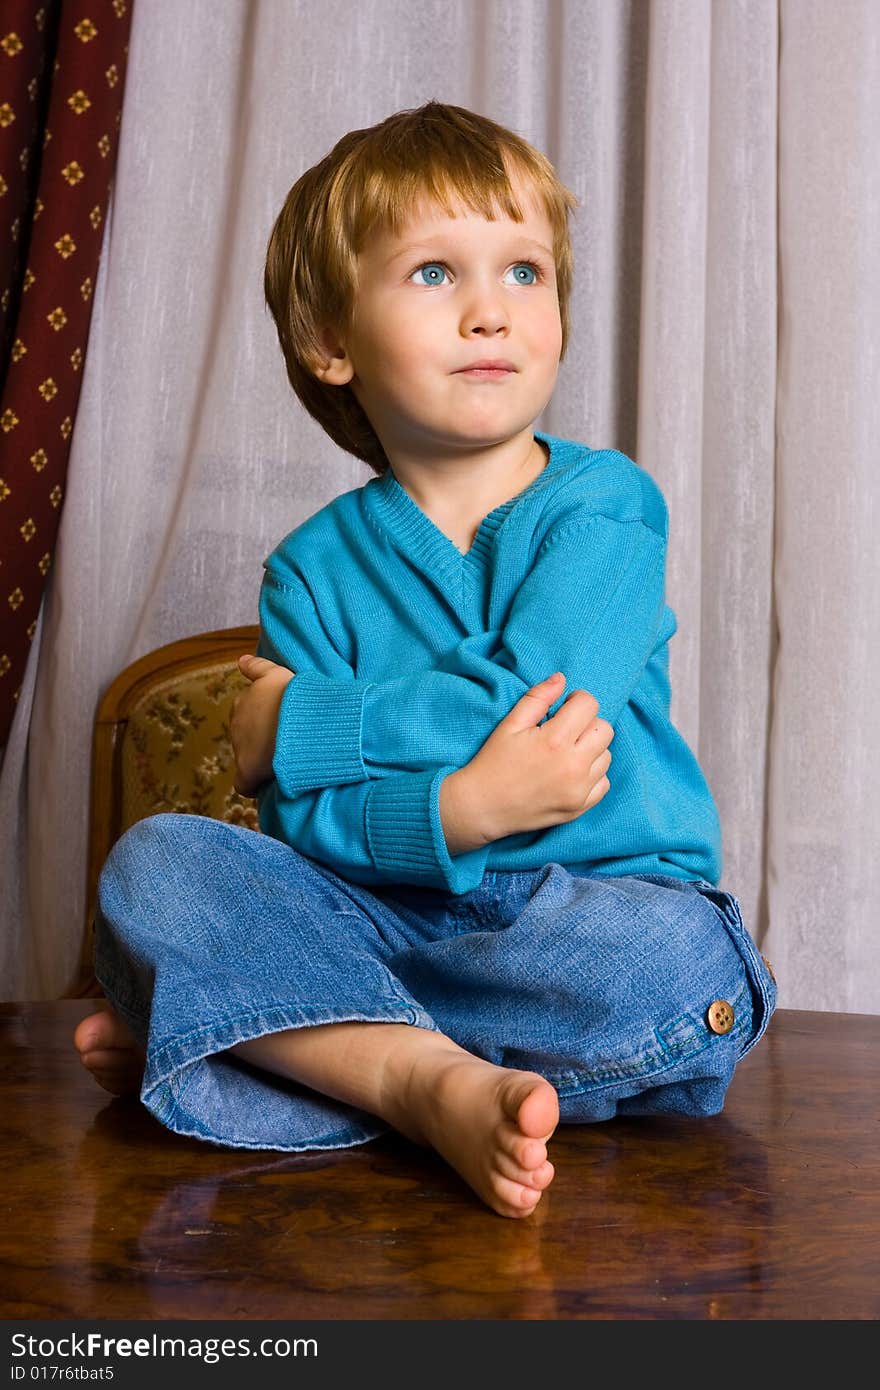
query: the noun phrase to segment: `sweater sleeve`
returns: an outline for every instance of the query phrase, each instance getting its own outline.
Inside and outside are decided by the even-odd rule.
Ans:
[[[439,814],[439,790],[445,776],[454,769],[448,766],[422,773],[409,773],[351,785],[333,786],[286,796],[275,779],[264,785],[258,796],[260,829],[354,882],[365,884],[412,883],[462,894],[480,885],[486,867],[489,845],[450,858]]]
[[[599,715],[613,726],[633,694],[657,641],[665,610],[665,538],[639,519],[621,521],[601,515],[572,518],[550,534],[511,602],[502,628],[470,636],[442,656],[435,668],[373,683],[344,679],[312,666],[287,685],[282,699],[275,762],[276,776],[283,791],[422,772],[444,764],[456,769],[466,764],[527,689],[559,669],[566,677],[565,688],[551,715],[574,689],[588,690],[599,701]]]
[[[440,786],[454,765],[437,763],[432,768],[370,780],[359,757],[350,755],[360,723],[362,694],[368,683],[356,681],[352,670],[339,655],[324,627],[309,592],[295,583],[285,584],[267,570],[260,595],[260,634],[257,653],[298,672],[287,688],[310,677],[325,681],[336,693],[331,705],[321,711],[309,742],[299,747],[279,728],[274,761],[275,778],[260,789],[257,798],[260,829],[353,881],[368,884],[406,882],[435,887],[460,894],[478,886],[483,877],[490,846],[450,857],[439,812]]]
[[[259,600],[260,632],[256,653],[293,670],[297,677],[288,683],[282,699],[272,768],[283,792],[290,796],[301,790],[364,781],[369,777],[359,752],[363,697],[369,683],[356,680],[352,669],[339,655],[322,623],[311,595],[302,585],[282,583],[268,568],[264,575]],[[330,696],[312,718],[308,718],[309,693],[318,688]],[[293,705],[289,697],[293,686],[299,686],[297,701]],[[305,720],[309,725],[307,737],[301,736],[300,724]]]

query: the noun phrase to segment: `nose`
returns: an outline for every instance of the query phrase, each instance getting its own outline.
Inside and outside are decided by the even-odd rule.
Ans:
[[[463,337],[478,336],[492,336],[502,333],[506,334],[510,328],[510,315],[501,286],[481,284],[473,287],[461,315],[461,332]]]

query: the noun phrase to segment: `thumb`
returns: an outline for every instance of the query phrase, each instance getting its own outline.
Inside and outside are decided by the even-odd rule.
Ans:
[[[541,722],[550,707],[559,696],[565,685],[565,677],[561,672],[557,672],[530,688],[513,707],[503,722],[510,728],[523,729],[535,726]]]
[[[277,665],[271,661],[253,654],[244,654],[238,658],[239,669],[246,678],[252,681],[256,680],[265,675]]]

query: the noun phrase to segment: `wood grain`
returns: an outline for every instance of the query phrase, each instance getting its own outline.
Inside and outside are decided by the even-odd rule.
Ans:
[[[740,1066],[723,1115],[709,1119],[626,1120],[560,1129],[550,1145],[558,1176],[532,1218],[514,1222],[492,1214],[442,1161],[393,1134],[356,1149],[303,1155],[227,1150],[174,1135],[155,1122],[137,1101],[112,1099],[82,1070],[70,1039],[76,1023],[95,1006],[88,1000],[0,1005],[0,1121],[6,1176],[0,1237],[3,1318],[540,1319],[876,1319],[880,1311],[880,1115],[880,1017],[778,1011],[764,1040]]]

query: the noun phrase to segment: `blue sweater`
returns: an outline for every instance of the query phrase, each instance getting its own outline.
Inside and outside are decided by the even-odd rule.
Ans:
[[[717,883],[722,866],[718,812],[696,758],[669,718],[668,643],[678,624],[665,599],[667,507],[659,487],[646,472],[617,450],[597,450],[536,431],[551,453],[543,472],[521,492],[485,516],[465,556],[418,507],[391,471],[337,497],[292,531],[267,558],[260,598],[260,653],[296,671],[281,700],[272,779],[258,793],[260,828],[354,882],[370,885],[415,883],[461,894],[479,885],[486,869],[520,871],[557,861],[576,874],[656,873]],[[502,838],[479,849],[449,856],[439,815],[438,794],[444,776],[467,763],[526,690],[556,670],[564,672],[566,685],[550,716],[574,688],[590,691],[599,702],[599,715],[615,728],[608,791],[600,802],[570,822]]]

